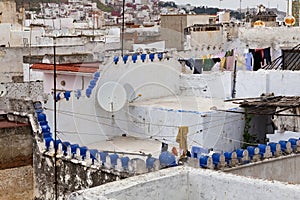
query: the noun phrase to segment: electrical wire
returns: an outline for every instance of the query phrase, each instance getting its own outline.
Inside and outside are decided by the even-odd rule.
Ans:
[[[149,122],[139,121],[131,121],[127,119],[115,118],[112,119],[119,121],[129,122],[139,124],[157,126],[166,127],[177,128],[180,126],[176,125],[171,125],[157,124]],[[59,110],[58,112],[62,114],[69,115],[69,116],[79,115],[88,116],[98,118],[108,119],[111,120],[112,118],[112,117],[101,116],[97,115],[87,114],[79,113],[71,111],[69,111]],[[238,117],[241,118],[240,113],[235,112],[238,115],[234,116],[228,116],[230,117],[224,116],[213,116],[216,117],[220,117],[225,118],[223,119],[213,120],[201,123],[199,123],[187,125],[186,126],[190,127],[199,126],[215,122],[222,121],[225,119],[227,119]],[[81,119],[85,119],[89,121],[91,121],[86,118],[78,117],[80,116],[75,116],[77,118]],[[52,109],[50,108],[44,107],[45,110],[49,110],[52,111]],[[140,120],[137,118],[135,118],[135,120]],[[91,120],[94,122],[99,122]],[[235,113],[234,111],[233,113]],[[209,117],[211,117],[210,115]]]

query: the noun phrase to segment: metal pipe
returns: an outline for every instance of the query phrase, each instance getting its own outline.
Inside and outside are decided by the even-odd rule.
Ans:
[[[121,41],[122,39],[121,44],[121,55],[123,58],[124,52],[124,34],[125,20],[125,0],[123,0],[123,3],[122,7],[123,5],[122,20],[122,28]]]
[[[56,75],[57,77],[56,70],[56,40],[54,36],[53,39],[53,53],[54,59],[53,57],[54,69],[53,67],[54,73],[53,81],[54,87],[54,96],[53,94],[54,102],[54,147],[55,151],[54,156],[54,173],[55,181],[54,179],[55,199],[57,200],[58,198],[58,194],[57,169],[57,148],[56,144],[57,136],[57,117],[56,119],[57,113],[57,109],[56,94],[57,90]]]

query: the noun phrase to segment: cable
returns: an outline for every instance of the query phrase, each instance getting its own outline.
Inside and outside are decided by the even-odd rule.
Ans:
[[[176,125],[171,125],[157,124],[149,122],[133,121],[127,120],[129,119],[113,118],[114,120],[129,122],[133,123],[140,124],[156,126],[167,127],[177,128],[180,126]],[[101,116],[97,115],[87,114],[79,113],[70,111],[58,110],[59,113],[67,115],[72,116],[75,114],[86,116],[89,116],[98,118],[109,119],[111,120],[112,118],[110,117]],[[237,116],[228,116],[230,117],[222,116],[208,116],[211,117],[222,117],[225,119],[213,120],[205,122],[187,125],[186,126],[190,127],[202,125],[219,121],[223,121],[222,120],[236,117],[240,117],[240,115],[235,115]],[[84,119],[88,120],[88,119],[77,116],[74,116],[77,118]],[[50,108],[44,107],[45,110],[53,110]],[[241,114],[238,112],[234,112],[232,113]],[[134,118],[137,120],[140,120],[136,118]],[[93,121],[93,122],[97,122],[98,123],[97,121]],[[222,111],[224,110],[219,110]],[[89,121],[91,121],[90,119]]]

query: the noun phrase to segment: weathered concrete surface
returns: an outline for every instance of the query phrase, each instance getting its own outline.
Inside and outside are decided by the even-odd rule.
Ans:
[[[0,64],[2,67],[0,68],[1,82],[12,82],[15,77],[23,77],[23,56],[29,57],[30,55],[39,56],[43,56],[47,54],[52,55],[53,51],[52,42],[45,47],[0,47]],[[81,45],[65,46],[60,46],[56,48],[56,55],[76,54],[80,54],[88,52],[96,53],[83,58],[86,61],[92,61],[91,59],[99,60],[97,54],[104,48],[102,43],[93,43],[89,42]],[[66,62],[71,60],[67,59]],[[1,35],[0,38],[1,40]]]
[[[28,165],[32,165],[32,133],[30,125],[25,123],[11,122],[5,120],[0,120],[0,169],[3,169]]]
[[[37,82],[32,82],[14,83],[10,82],[6,83],[1,83],[4,89],[5,87],[5,91],[4,96],[0,97],[0,110],[8,110],[9,105],[9,99],[22,99],[29,98],[35,100],[39,99],[42,95],[43,91],[43,82],[35,81]]]
[[[97,186],[113,181],[119,180],[128,176],[124,173],[113,173],[108,170],[104,170],[97,168],[86,167],[80,163],[73,162],[69,160],[58,159],[57,164],[57,192],[59,196],[58,199],[64,199],[72,192],[88,188]],[[41,152],[36,151],[34,155],[34,197],[36,200],[53,199],[55,198],[55,175],[54,158],[43,155]]]
[[[0,200],[14,200],[33,199],[33,178],[32,155],[32,134],[31,127],[26,118],[22,117],[8,117],[11,119],[16,119],[10,122],[4,114],[0,118]]]
[[[270,181],[248,178],[225,173],[201,169],[195,169],[187,167],[177,167],[158,171],[153,173],[138,176],[86,190],[73,193],[69,196],[69,200],[91,200],[120,199],[170,199],[177,200],[181,199],[188,200],[205,199],[209,200],[213,199],[218,200],[230,199],[233,200],[278,199],[298,199],[300,194],[300,186],[296,185],[286,184],[274,181]]]
[[[299,154],[296,154],[292,155],[282,156],[280,157],[253,163],[250,164],[224,170],[224,171],[239,175],[258,178],[270,180],[274,180],[291,183],[296,184],[300,184],[300,176],[299,172],[300,160],[300,156]]]
[[[0,170],[0,199],[3,200],[28,200],[33,199],[33,169],[31,165],[27,165],[29,166],[24,166],[22,167]]]

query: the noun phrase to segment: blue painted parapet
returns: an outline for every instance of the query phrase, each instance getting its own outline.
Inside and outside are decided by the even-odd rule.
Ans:
[[[117,64],[119,60],[119,56],[115,56],[113,59],[113,61],[116,65]]]
[[[145,62],[147,54],[141,54],[141,57],[140,55],[142,62]]]
[[[233,152],[224,152],[225,161],[228,166],[230,166],[231,165],[232,153]]]
[[[133,64],[134,63],[136,63],[138,57],[137,54],[133,54],[132,57]]]
[[[191,151],[191,157],[193,158],[197,158],[199,159],[201,154],[208,154],[208,149],[207,149],[200,147],[196,146],[192,146]]]
[[[159,159],[161,167],[161,168],[170,167],[177,166],[176,159],[174,155],[167,151],[162,152],[159,156]]]
[[[98,169],[106,167],[106,169],[113,170],[117,170],[118,166],[121,172],[127,172],[137,174],[148,172],[148,168],[153,171],[160,169],[160,164],[159,160],[155,158],[151,158],[147,160],[147,168],[145,161],[139,158],[130,158],[126,156],[120,156],[116,153],[109,154],[108,152],[99,151],[96,149],[89,149],[85,146],[81,146],[78,144],[73,144],[67,141],[62,141],[58,138],[55,142],[52,136],[50,127],[48,124],[46,115],[43,111],[42,105],[39,102],[35,104],[36,114],[36,118],[39,124],[41,129],[40,134],[42,134],[44,141],[43,145],[45,152],[45,154],[53,157],[55,154],[55,150],[57,150],[56,157],[62,159],[69,160],[74,163],[83,165],[89,167],[97,167]],[[174,156],[169,154],[167,156],[163,154],[161,159],[168,163],[168,166],[176,166],[176,160]],[[96,79],[98,79],[100,74],[96,73],[94,75],[94,79],[90,81],[90,86],[94,86],[96,83]]]
[[[125,65],[126,64],[128,60],[128,55],[124,55],[123,57],[123,61]]]
[[[297,152],[297,143],[298,139],[294,138],[291,138],[287,141],[291,143],[291,147],[294,152]]]
[[[209,156],[202,156],[204,155],[200,156],[199,160],[200,166],[200,167],[205,168],[209,167],[208,166],[208,160]]]
[[[281,151],[284,153],[290,154],[293,150],[292,149],[291,143],[288,141],[280,140],[279,143],[281,147]]]

